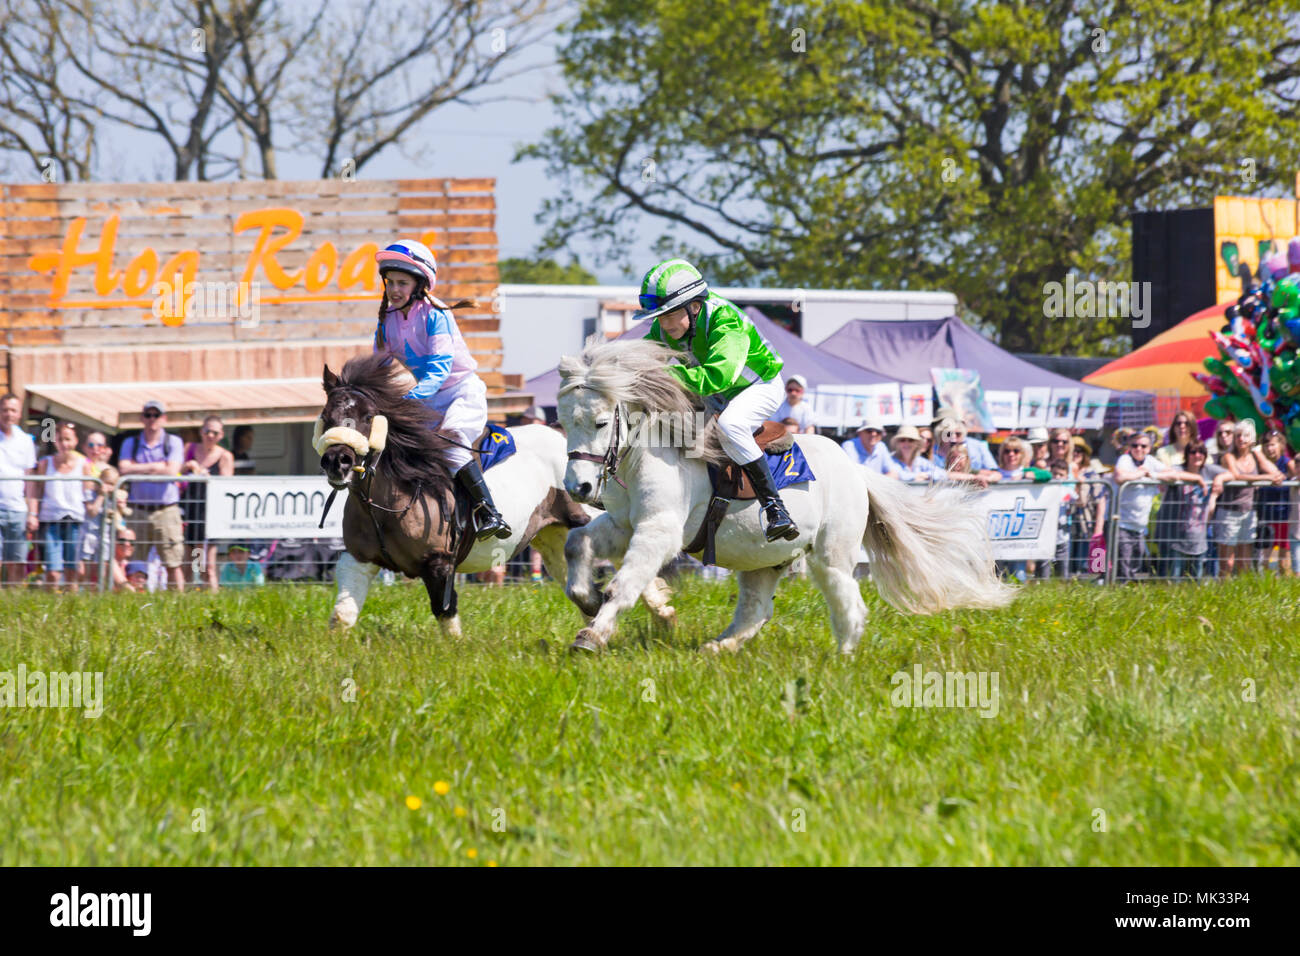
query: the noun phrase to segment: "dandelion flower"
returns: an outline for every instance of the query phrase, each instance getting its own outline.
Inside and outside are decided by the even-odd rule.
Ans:
[[[453,812],[456,817],[464,817],[467,813],[466,809],[462,806],[456,806]]]
[[[491,867],[497,867],[498,865],[495,860],[490,860],[486,862],[486,866]]]
[[[476,859],[478,855],[478,850],[471,848],[466,851],[467,855],[470,859]]]
[[[414,795],[408,795],[405,800],[406,805],[410,810],[415,811],[420,809],[422,805],[422,800],[418,797]]]
[[[433,787],[435,793],[441,796],[445,795],[450,791],[450,786],[446,781],[438,780]]]

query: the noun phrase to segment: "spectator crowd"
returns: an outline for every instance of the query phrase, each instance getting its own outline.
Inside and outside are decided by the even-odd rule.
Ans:
[[[160,401],[147,401],[141,410],[142,430],[123,439],[115,459],[108,437],[99,430],[80,435],[74,422],[43,422],[44,454],[35,435],[21,429],[21,403],[15,394],[0,396],[0,585],[32,584],[75,591],[83,584],[97,589],[102,565],[107,589],[134,591],[184,588],[193,583],[209,588],[261,586],[269,575],[326,577],[342,547],[341,542],[231,541],[223,557],[205,532],[206,486],[186,477],[251,473],[252,426],[236,428],[231,450],[221,445],[225,430],[219,416],[208,416],[191,442],[166,429],[166,409]],[[113,538],[112,554],[100,553]],[[278,548],[282,561],[273,561]]]
[[[1064,485],[1052,560],[999,562],[1004,573],[1024,581],[1030,576],[1105,577],[1110,562],[1117,578],[1226,576],[1254,568],[1273,568],[1286,577],[1300,573],[1300,458],[1278,431],[1259,436],[1252,421],[1220,421],[1203,442],[1194,415],[1180,410],[1167,428],[1118,428],[1103,442],[1100,433],[1038,427],[1021,434],[976,435],[954,408],[940,407],[929,426],[903,425],[892,430],[868,417],[840,445],[853,462],[888,478],[915,484],[962,483],[975,490],[1006,482],[1055,482]],[[185,589],[188,582],[209,588],[258,586],[270,579],[329,578],[342,541],[234,541],[221,556],[217,543],[206,536],[205,487],[190,476],[252,474],[252,427],[238,426],[227,449],[222,419],[210,415],[190,442],[168,429],[163,403],[147,401],[141,411],[142,430],[124,439],[115,460],[109,439],[99,430],[80,435],[73,422],[53,422],[40,455],[36,438],[19,427],[22,403],[11,393],[0,398],[0,584],[38,583],[53,588],[99,587],[102,542],[111,536],[117,542],[104,561],[107,588],[127,590]],[[796,434],[817,432],[804,378],[796,373],[786,381],[786,398],[774,417]],[[543,410],[531,407],[524,422],[546,422]],[[532,560],[531,578],[540,579],[539,561]],[[119,488],[122,476],[137,477]]]
[[[1002,571],[1023,581],[1029,576],[1105,576],[1107,560],[1115,562],[1116,578],[1226,576],[1254,568],[1273,568],[1282,576],[1300,575],[1300,461],[1282,433],[1273,430],[1260,438],[1251,420],[1219,422],[1209,443],[1200,440],[1197,421],[1189,411],[1178,411],[1167,430],[1151,425],[1141,429],[1119,428],[1110,435],[1111,462],[1105,465],[1085,436],[1067,428],[1031,428],[1025,435],[999,434],[995,452],[988,441],[972,433],[954,408],[939,408],[929,429],[904,424],[889,437],[880,421],[866,419],[841,446],[852,460],[878,474],[913,483],[966,482],[980,489],[1003,481],[1064,483],[1054,559],[1045,562],[999,561]],[[1115,512],[1114,554],[1107,556],[1107,510]]]

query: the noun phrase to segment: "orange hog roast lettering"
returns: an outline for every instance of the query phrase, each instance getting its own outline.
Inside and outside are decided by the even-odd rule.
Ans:
[[[50,307],[56,309],[148,308],[165,326],[181,326],[188,315],[203,312],[204,292],[198,278],[201,256],[200,249],[180,250],[163,262],[156,250],[148,246],[138,251],[121,270],[113,270],[121,216],[115,213],[104,220],[97,247],[84,252],[82,246],[86,217],[71,220],[59,250],[32,254],[27,266],[36,273],[52,273]],[[297,302],[370,300],[379,291],[374,256],[379,247],[373,242],[362,243],[340,259],[336,245],[328,240],[317,245],[302,267],[289,273],[277,258],[301,236],[305,222],[303,214],[289,207],[270,207],[240,214],[232,227],[236,235],[254,232],[253,247],[237,280],[216,284],[231,288],[231,308],[244,307],[252,290],[254,299],[262,282],[282,294],[260,296],[260,301],[270,304]],[[93,298],[67,299],[73,272],[93,267]],[[433,246],[437,233],[428,230],[420,240]]]

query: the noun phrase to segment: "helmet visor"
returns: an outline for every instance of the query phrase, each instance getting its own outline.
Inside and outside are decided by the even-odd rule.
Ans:
[[[659,308],[662,300],[657,295],[651,294],[640,294],[639,301],[642,308],[648,310],[653,310]]]

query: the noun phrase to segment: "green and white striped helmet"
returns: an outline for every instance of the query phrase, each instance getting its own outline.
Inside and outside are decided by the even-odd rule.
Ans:
[[[664,261],[653,267],[644,277],[639,298],[642,308],[646,310],[638,317],[653,319],[678,308],[693,300],[706,298],[709,292],[707,284],[698,270],[684,259],[676,258]]]

